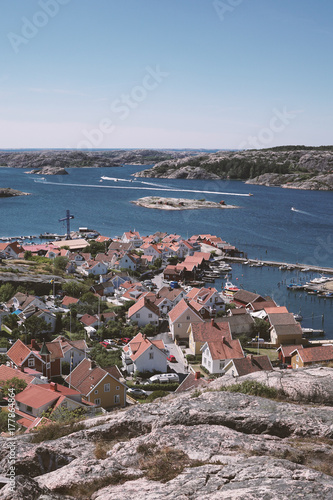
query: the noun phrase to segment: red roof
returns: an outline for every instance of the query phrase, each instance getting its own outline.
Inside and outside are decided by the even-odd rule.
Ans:
[[[31,352],[31,351],[19,338],[15,343],[7,352],[7,356],[14,362],[16,366],[21,366],[22,362],[28,357]]]
[[[269,371],[273,370],[272,365],[267,355],[254,356],[250,355],[245,358],[237,359],[233,359],[232,361],[237,371],[239,377],[251,373],[264,370]]]
[[[145,297],[143,297],[137,301],[134,305],[129,308],[128,313],[128,317],[130,318],[131,317],[143,308],[146,308],[156,315],[159,316],[159,310],[150,300]]]
[[[228,340],[232,340],[229,323],[217,323],[213,321],[207,321],[209,322],[191,323],[191,327],[193,338],[195,342],[199,342],[214,341],[221,340],[222,337],[228,338]]]
[[[325,345],[327,346],[310,347],[297,350],[298,353],[304,363],[326,362],[333,360],[333,345]]]
[[[238,339],[234,340],[225,339],[220,341],[208,341],[207,343],[213,360],[220,360],[231,359],[244,358],[244,354],[240,343]]]
[[[35,377],[26,373],[25,373],[20,370],[6,366],[7,365],[0,365],[0,382],[10,380],[15,377],[21,380],[23,380],[28,384],[33,381]]]
[[[65,387],[58,384],[54,384],[45,384],[31,385],[15,396],[16,401],[32,407],[36,409],[49,403],[51,404],[56,401],[59,397],[64,396],[69,396],[80,395],[77,391]],[[50,389],[54,386],[54,390]]]
[[[201,319],[197,312],[183,299],[168,313],[171,322],[174,323],[185,311],[189,310],[194,314],[195,314],[199,321],[201,320]]]
[[[165,349],[165,345],[163,340],[150,341],[146,336],[141,333],[139,333],[124,347],[124,351],[128,353],[131,352],[130,356],[133,362],[137,359],[148,349],[153,345],[160,350]]]
[[[72,304],[76,304],[79,300],[79,299],[73,297],[67,296],[65,296],[62,301],[62,305],[65,306]]]
[[[115,378],[119,381],[119,379],[112,374],[109,369],[105,370],[99,367],[92,361],[87,359],[83,359],[75,368],[70,375],[67,376],[65,380],[70,385],[75,388],[82,394],[86,396],[95,388],[106,375],[111,376]]]

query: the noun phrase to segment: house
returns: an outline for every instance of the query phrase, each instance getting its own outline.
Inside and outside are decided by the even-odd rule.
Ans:
[[[191,323],[200,322],[204,321],[201,317],[199,313],[183,298],[168,314],[170,332],[173,340],[177,339],[188,339],[188,329]]]
[[[165,351],[165,346],[163,340],[149,340],[143,333],[138,333],[123,349],[122,359],[124,368],[129,373],[134,373],[135,371],[142,372],[149,372],[158,371],[164,373],[167,371],[167,355]]]
[[[233,359],[240,359],[245,357],[244,353],[239,340],[231,340],[223,336],[222,339],[218,341],[207,341],[201,349],[202,353],[202,366],[207,369],[209,373],[214,374],[224,373],[224,370],[229,361]]]
[[[155,258],[156,259],[158,258],[162,258],[162,251],[154,244],[150,244],[144,243],[140,248],[140,250],[142,250],[145,256],[150,256]]]
[[[129,269],[133,271],[136,271],[139,266],[139,260],[141,259],[136,259],[135,256],[129,253],[125,253],[122,257],[118,259],[115,265],[116,270],[117,269]]]
[[[220,311],[224,311],[225,307],[225,304],[222,298],[218,292],[216,288],[209,287],[205,288],[197,289],[199,288],[194,288],[187,294],[187,298],[194,300],[196,302],[203,307],[208,311],[209,315],[214,315]]]
[[[86,353],[88,349],[87,345],[85,340],[71,340],[67,339],[63,336],[59,336],[51,342],[59,342],[63,353],[62,363],[66,362],[73,366],[72,368],[76,366],[86,357]]]
[[[222,322],[226,322],[229,324],[232,337],[237,337],[244,334],[248,335],[252,334],[253,329],[254,321],[250,314],[247,313],[243,314],[237,314],[230,316],[219,318],[215,321]]]
[[[78,305],[81,303],[79,299],[72,297],[66,295],[66,296],[63,297],[61,304],[62,308],[66,310],[69,310],[72,305]]]
[[[60,342],[49,342],[39,345],[33,338],[30,346],[25,345],[21,340],[17,340],[13,346],[7,351],[7,356],[14,367],[22,369],[31,368],[40,373],[49,380],[53,377],[60,376],[61,374],[61,363],[64,357]]]
[[[13,311],[17,311],[17,310],[25,312],[26,309],[30,307],[37,307],[42,309],[45,308],[45,303],[39,298],[33,295],[26,294],[21,292],[18,292],[7,302],[6,307],[7,309]]]
[[[205,389],[209,385],[209,381],[206,380],[202,378],[201,379],[200,372],[196,372],[194,373],[190,372],[182,382],[177,388],[175,392],[175,393],[179,393],[191,391],[197,389]]]
[[[201,349],[205,342],[210,341],[216,341],[220,340],[224,337],[232,341],[232,338],[229,323],[224,322],[214,321],[214,318],[209,321],[197,323],[191,323],[188,330],[189,344],[189,349],[193,355],[197,355],[201,354]]]
[[[291,353],[297,350],[298,349],[302,349],[303,345],[300,344],[296,345],[290,344],[292,345],[282,345],[276,350],[278,354],[278,356],[280,363],[284,364],[291,365]]]
[[[163,276],[165,280],[172,281],[179,281],[183,279],[184,274],[183,270],[174,265],[169,265],[167,266],[166,266],[163,272]]]
[[[291,364],[293,369],[301,368],[306,367],[317,364],[324,365],[328,364],[333,362],[333,345],[326,345],[324,346],[320,346],[297,349],[291,353]]]
[[[32,384],[45,383],[41,379],[33,375],[26,373],[23,368],[23,371],[19,369],[11,367],[4,365],[0,365],[0,393],[1,395],[2,384],[14,378],[24,381],[27,385]]]
[[[94,361],[83,359],[76,367],[65,379],[69,386],[77,390],[82,396],[84,400],[106,409],[118,408],[126,406],[126,385],[120,381],[121,373],[117,370],[107,369],[103,369],[96,365]]]
[[[255,302],[265,302],[265,298],[258,294],[241,289],[234,293],[233,299],[233,303],[234,303],[239,307],[245,307]]]
[[[303,333],[300,324],[296,322],[292,313],[277,313],[273,314],[269,314],[268,318],[270,325],[270,338],[273,345],[279,346],[282,344],[302,344],[302,337]]]
[[[91,327],[95,328],[99,326],[100,320],[95,316],[90,315],[88,314],[84,314],[79,320],[79,322],[83,324],[84,327]]]
[[[130,231],[128,232],[124,232],[122,237],[121,240],[124,243],[132,243],[135,248],[139,248],[142,245],[143,241],[138,231]]]
[[[234,359],[230,360],[225,366],[224,369],[225,373],[231,375],[235,377],[246,375],[259,371],[272,371],[273,369],[272,365],[267,355],[254,356],[251,354],[244,358]]]
[[[147,298],[145,297],[140,299],[128,309],[128,319],[137,323],[139,327],[149,324],[156,326],[160,325],[159,324],[159,310],[157,306]]]
[[[91,260],[87,262],[85,262],[80,266],[77,269],[77,271],[86,276],[92,275],[97,276],[102,275],[106,275],[108,271],[108,264],[107,266],[104,262]]]
[[[12,258],[16,259],[18,258],[20,254],[24,252],[24,249],[19,245],[17,241],[13,242],[3,242],[5,243],[0,242],[0,257],[5,258]]]
[[[56,383],[52,382],[48,384],[29,385],[21,392],[15,396],[16,405],[15,412],[18,424],[26,428],[26,433],[40,424],[44,412],[51,409],[51,414],[55,414],[63,408],[70,411],[81,408],[89,412],[90,408],[82,402],[81,394],[77,391],[63,386]]]

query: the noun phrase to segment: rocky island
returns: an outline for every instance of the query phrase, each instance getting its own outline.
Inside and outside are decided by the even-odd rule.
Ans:
[[[144,197],[132,202],[135,205],[147,208],[165,210],[182,210],[205,209],[210,208],[225,209],[240,208],[233,205],[227,205],[223,200],[219,203],[208,201],[204,199],[197,200],[195,199],[175,198],[171,198],[157,197],[151,196],[149,197]]]
[[[0,188],[0,198],[14,197],[17,196],[25,196],[30,194],[31,193],[21,192],[21,191],[10,188]]]
[[[287,188],[319,190],[333,190],[333,146],[325,146],[314,148],[303,146],[286,146],[259,150],[229,151],[221,151],[214,153],[205,153],[159,162],[152,168],[136,173],[137,177],[197,179],[229,179],[242,180],[252,184],[259,184],[269,186],[279,186]]]
[[[24,172],[28,174],[45,175],[68,175],[68,173],[64,168],[60,167],[45,166],[40,169],[34,169],[30,171]]]

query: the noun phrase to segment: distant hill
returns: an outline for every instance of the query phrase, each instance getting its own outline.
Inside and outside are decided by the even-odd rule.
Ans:
[[[136,174],[136,176],[147,177],[179,178],[188,179],[239,179],[254,184],[272,185],[302,189],[310,189],[333,190],[333,146],[310,147],[306,146],[282,146],[267,149],[236,151],[220,151],[215,153],[201,154],[168,160],[159,162],[152,168]],[[269,176],[275,174],[273,178]]]

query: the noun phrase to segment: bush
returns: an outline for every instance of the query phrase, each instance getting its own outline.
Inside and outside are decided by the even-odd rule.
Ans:
[[[159,398],[161,398],[167,396],[169,393],[167,391],[161,390],[156,390],[152,392],[153,393],[149,395],[146,400],[147,402],[151,402],[156,399]]]
[[[79,423],[73,422],[65,426],[62,422],[55,422],[53,423],[44,425],[40,427],[36,430],[32,431],[32,443],[38,443],[50,440],[58,439],[59,438],[71,434],[80,430],[84,429],[84,425]]]
[[[278,399],[284,396],[284,392],[273,387],[269,387],[261,383],[254,380],[246,380],[244,382],[223,387],[221,387],[221,391],[235,392],[239,392],[245,394],[268,398],[273,399]]]

